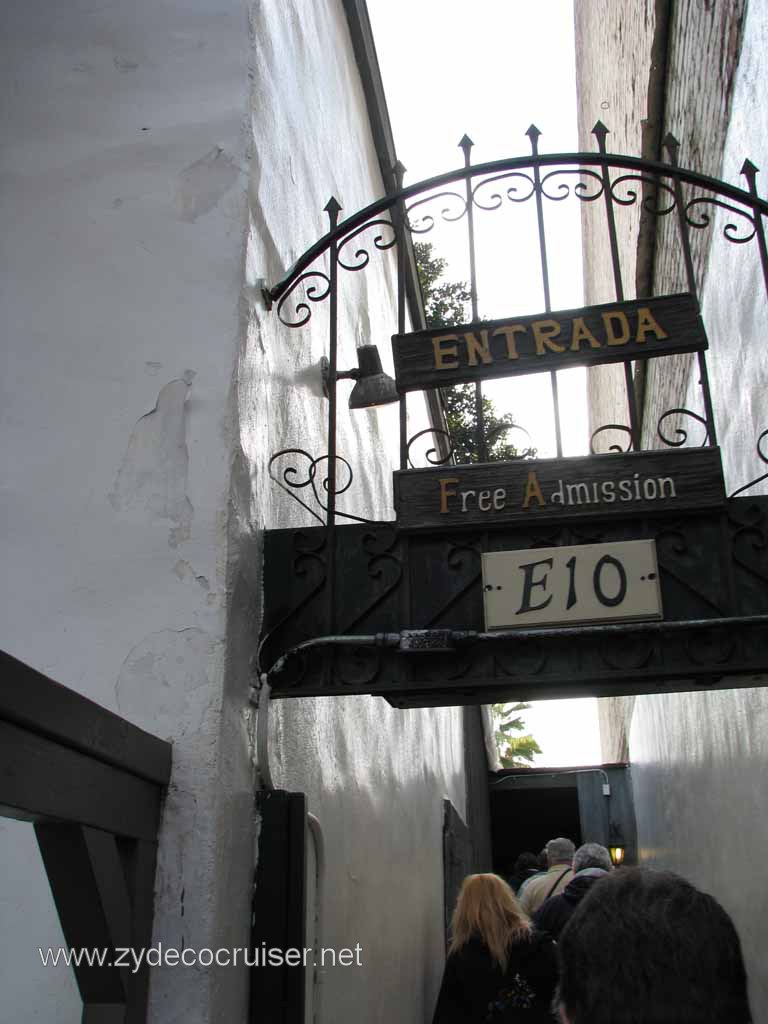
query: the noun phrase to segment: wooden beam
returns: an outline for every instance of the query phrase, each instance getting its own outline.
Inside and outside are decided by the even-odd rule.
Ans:
[[[125,936],[123,915],[115,910],[124,904],[124,881],[121,870],[112,879],[106,876],[115,867],[116,853],[112,836],[95,837],[92,830],[79,825],[36,824],[35,832],[66,943],[71,950],[110,951],[104,965],[81,963],[72,965],[81,996],[86,1007],[96,1004],[110,1006],[110,1016],[106,1020],[124,1023],[127,994],[127,973],[112,965],[113,952],[115,933]]]
[[[131,909],[131,945],[134,950],[147,949],[151,945],[154,905],[154,892],[157,852],[157,842],[117,840],[129,894]],[[131,974],[129,1003],[126,1024],[145,1024],[149,985],[149,967],[145,958],[138,970]]]
[[[262,817],[253,908],[252,941],[254,954],[263,956],[265,950],[303,950],[306,944],[306,801],[303,793],[271,791],[259,794],[258,805]],[[254,1024],[268,1021],[272,1024],[304,1024],[305,971],[313,967],[281,965],[272,966],[260,964],[251,968],[250,1021]]]
[[[159,787],[17,726],[0,721],[0,803],[12,817],[37,820],[53,819],[85,824],[120,835],[148,840],[155,840],[159,823],[161,791]]]
[[[171,744],[147,733],[92,701],[52,680],[5,652],[0,650],[0,719],[20,726],[152,782],[167,786],[171,769]]]
[[[146,950],[151,943],[156,855],[156,844],[135,840],[124,840],[99,830],[78,825],[45,823],[35,825],[36,835],[67,945],[70,949],[109,950],[108,959],[114,959],[116,949]],[[80,965],[73,968],[84,1005],[82,1024],[145,1024],[148,992],[149,969],[145,956],[138,971],[130,960],[125,967]]]

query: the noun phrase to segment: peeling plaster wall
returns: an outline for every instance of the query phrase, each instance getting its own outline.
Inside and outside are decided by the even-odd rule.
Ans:
[[[229,564],[238,558],[228,533],[230,470],[236,436],[232,381],[240,336],[247,192],[248,10],[242,0],[123,0],[103,6],[74,0],[9,1],[0,8],[0,84],[4,144],[0,156],[3,460],[3,591],[0,642],[10,653],[173,744],[174,767],[160,838],[155,937],[170,947],[243,945],[248,933],[251,779],[245,705],[248,681],[228,646]],[[0,965],[4,1019],[67,1024],[80,1020],[80,1002],[68,969],[41,969],[35,948],[62,942],[30,825],[1,823],[0,919],[15,941]],[[247,979],[232,972],[223,983],[213,971],[164,969],[152,972],[151,1021],[242,1020]]]
[[[765,958],[768,928],[761,878],[768,845],[768,801],[764,783],[768,760],[768,688],[637,697],[622,716],[613,700],[602,717],[604,752],[628,747],[631,761],[641,860],[650,865],[677,870],[720,900],[733,918],[740,933],[748,971],[754,1020],[768,1019],[768,970]],[[748,0],[740,52],[735,38],[744,4],[675,5],[672,75],[668,84],[668,127],[682,140],[680,162],[746,187],[739,171],[746,156],[762,169],[768,166],[768,115],[764,101],[768,69],[768,1]],[[725,241],[722,233],[728,217],[714,216],[711,241],[698,257],[706,262],[705,286],[701,295],[703,318],[713,347],[708,359],[727,487],[731,491],[762,473],[754,448],[757,435],[768,426],[768,368],[764,354],[768,317],[765,288],[754,251]],[[697,380],[680,370],[659,395],[659,379],[651,379],[650,419],[661,403],[699,408]],[[657,268],[657,292],[676,289],[675,269],[663,258]],[[602,47],[603,68],[613,68]],[[750,493],[768,493],[764,482]]]
[[[248,688],[260,613],[262,529],[311,522],[266,476],[268,457],[286,445],[324,452],[327,403],[320,391],[319,360],[327,351],[327,306],[317,305],[310,326],[291,332],[260,304],[260,279],[274,282],[327,227],[323,206],[333,193],[348,215],[381,195],[382,185],[340,0],[288,0],[250,5],[233,0],[125,0],[100,8],[75,0],[9,1],[0,9],[0,72],[5,146],[0,157],[5,347],[3,359],[3,600],[0,642],[10,653],[174,744],[174,767],[161,833],[154,942],[170,947],[236,947],[247,943],[253,838]],[[276,701],[271,717],[275,784],[305,791],[325,834],[328,873],[323,911],[325,946],[363,946],[363,967],[326,971],[322,1020],[342,1024],[366,1020],[419,1024],[431,1014],[442,966],[442,801],[446,797],[466,816],[461,710],[395,711],[378,699]],[[59,944],[58,925],[27,825],[0,821],[1,856],[13,867],[0,882],[0,916],[15,941],[0,965],[4,1010],[16,1020],[75,1024],[81,1012],[69,972],[42,971],[35,947]],[[363,516],[389,518],[397,434],[397,409],[348,411],[348,382],[339,385],[339,451],[354,465],[355,479],[341,506]],[[149,1020],[165,1024],[246,1020],[246,970],[167,969],[152,971]],[[393,254],[374,253],[368,271],[343,274],[339,316],[339,368],[356,365],[355,346],[371,339],[389,361],[395,287]],[[412,399],[412,430],[426,426],[425,408]]]

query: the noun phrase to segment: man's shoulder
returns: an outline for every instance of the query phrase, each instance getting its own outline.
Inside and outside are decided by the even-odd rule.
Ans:
[[[565,865],[557,865],[533,877],[526,884],[526,888],[530,888],[531,891],[538,890],[550,886],[558,879],[568,873],[572,873],[572,869]]]
[[[539,879],[547,876],[548,872],[543,871],[539,871],[523,881],[517,891],[519,897],[526,890],[527,890],[530,885]]]

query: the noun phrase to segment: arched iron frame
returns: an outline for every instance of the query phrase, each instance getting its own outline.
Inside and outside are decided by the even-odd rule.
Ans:
[[[608,129],[599,121],[593,129],[598,151],[577,153],[539,153],[539,131],[534,124],[527,131],[531,154],[472,165],[472,141],[465,135],[460,144],[465,161],[462,167],[405,187],[401,163],[394,168],[397,190],[340,222],[340,203],[333,196],[325,207],[329,230],[305,251],[285,277],[264,292],[265,300],[285,326],[298,330],[311,320],[313,304],[329,301],[328,451],[318,457],[296,447],[275,452],[269,463],[270,477],[328,529],[328,557],[332,566],[336,519],[367,521],[337,508],[337,499],[353,482],[352,466],[336,452],[337,397],[336,392],[339,273],[365,270],[373,253],[397,249],[397,291],[396,333],[406,332],[406,282],[413,237],[429,233],[439,219],[446,222],[466,220],[472,319],[478,321],[478,289],[474,219],[476,210],[493,211],[509,203],[535,202],[540,266],[546,313],[551,310],[545,200],[557,203],[571,196],[583,203],[603,202],[612,265],[615,300],[624,301],[625,292],[616,223],[616,211],[639,204],[643,213],[655,219],[674,216],[688,290],[698,299],[699,290],[691,247],[692,232],[710,228],[714,211],[726,211],[723,235],[731,244],[756,244],[768,297],[768,251],[764,218],[768,217],[768,202],[757,193],[757,168],[747,159],[740,170],[747,182],[747,190],[679,166],[677,140],[669,133],[664,140],[667,163],[607,152]],[[702,425],[705,432],[703,445],[716,446],[717,435],[705,352],[697,353],[704,415],[680,407],[664,411],[655,427],[657,443],[678,448],[688,442],[688,431],[678,426],[668,434],[668,418],[685,416]],[[632,451],[641,448],[641,419],[637,405],[631,361],[623,363],[627,423],[606,424],[593,432],[591,446],[603,432],[624,433],[627,445],[611,444],[609,451]],[[449,436],[437,426],[408,439],[406,396],[400,398],[399,466],[409,468],[412,443],[427,432],[436,435],[435,445],[425,456],[435,466],[452,460]],[[558,457],[563,453],[556,372],[550,374]],[[479,462],[485,458],[481,384],[476,385]],[[768,436],[766,429],[757,440],[757,456],[768,466],[768,454],[762,450]],[[768,477],[766,473],[735,491],[740,494]],[[299,493],[314,497],[314,509]],[[375,230],[372,243],[361,237]]]

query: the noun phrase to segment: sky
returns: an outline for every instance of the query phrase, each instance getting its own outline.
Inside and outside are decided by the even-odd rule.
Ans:
[[[572,0],[367,0],[398,156],[407,169],[405,184],[411,184],[464,165],[459,142],[466,133],[473,140],[472,164],[531,152],[527,131],[532,123],[540,130],[539,152],[576,152],[577,136]],[[545,309],[538,252],[534,203],[504,204],[497,212],[475,212],[479,316],[491,319],[541,312]],[[553,766],[595,763],[601,761],[595,699],[539,702],[523,716],[542,749],[535,764]],[[552,308],[567,309],[583,305],[578,202],[545,203]],[[484,390],[500,412],[509,412],[528,432],[541,458],[556,455],[549,374],[486,383]],[[588,453],[585,372],[581,368],[558,373],[564,455]],[[467,281],[469,274],[465,220],[438,226],[422,238],[433,242],[435,254],[448,260],[447,279]],[[525,435],[511,434],[511,442],[528,446]],[[430,205],[429,212],[438,213],[449,202]]]

